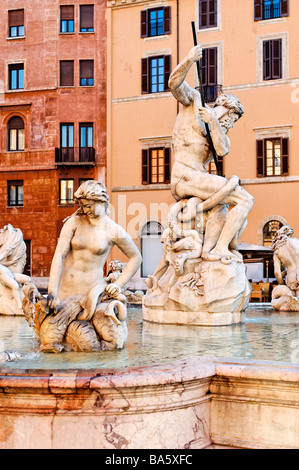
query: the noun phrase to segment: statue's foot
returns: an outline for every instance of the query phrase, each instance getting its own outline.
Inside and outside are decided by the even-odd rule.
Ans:
[[[158,281],[156,277],[152,275],[149,275],[145,282],[148,288],[152,290],[152,291],[158,288]]]
[[[219,261],[219,260],[224,264],[231,264],[232,262],[233,261],[238,262],[242,261],[239,256],[226,249],[222,250],[218,250],[220,251],[214,249],[210,253],[206,253],[206,257],[204,259],[208,261]]]
[[[238,250],[234,249],[229,250],[231,251],[231,253],[238,259],[235,261],[239,261],[242,262],[243,261],[243,257],[241,253]]]

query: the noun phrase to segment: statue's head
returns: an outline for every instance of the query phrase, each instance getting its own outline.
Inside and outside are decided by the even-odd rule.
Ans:
[[[110,262],[110,264],[109,265],[113,272],[114,271],[122,271],[122,264],[120,260],[114,259]]]
[[[90,200],[96,202],[100,202],[104,204],[106,208],[106,211],[108,211],[109,201],[109,196],[107,192],[106,188],[104,184],[98,181],[92,180],[88,180],[82,183],[74,194],[74,199],[79,205],[79,201],[83,199]]]
[[[213,106],[213,108],[216,113],[219,120],[221,126],[224,132],[227,133],[229,129],[233,127],[234,123],[241,118],[244,113],[244,109],[238,97],[233,94],[228,93],[222,94],[218,96]]]

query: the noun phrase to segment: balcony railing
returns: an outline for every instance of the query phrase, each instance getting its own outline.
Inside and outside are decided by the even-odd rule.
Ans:
[[[78,148],[72,147],[61,147],[55,149],[55,162],[59,164],[74,164],[72,165],[81,164],[95,164],[95,149],[92,147],[82,147]]]

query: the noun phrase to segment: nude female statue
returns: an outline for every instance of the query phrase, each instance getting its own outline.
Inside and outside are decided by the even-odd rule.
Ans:
[[[88,295],[93,292],[98,294],[104,292],[114,297],[121,293],[122,289],[135,273],[141,263],[141,256],[131,238],[125,230],[108,217],[109,211],[108,207],[109,197],[103,184],[97,181],[90,180],[83,183],[74,194],[75,201],[79,204],[79,209],[70,217],[66,221],[61,231],[51,267],[48,289],[48,305],[54,309],[59,305],[60,301],[71,295],[78,294]],[[117,281],[109,284],[103,278],[103,268],[114,245],[118,247],[129,259]]]

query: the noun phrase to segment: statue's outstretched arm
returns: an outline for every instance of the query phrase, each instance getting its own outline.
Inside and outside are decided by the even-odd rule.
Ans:
[[[194,94],[198,92],[191,87],[185,80],[187,74],[189,70],[193,63],[201,59],[202,55],[202,50],[200,46],[195,46],[190,50],[188,55],[178,64],[172,72],[170,76],[168,84],[171,91],[174,96],[179,102],[185,106],[189,106],[194,100]]]

